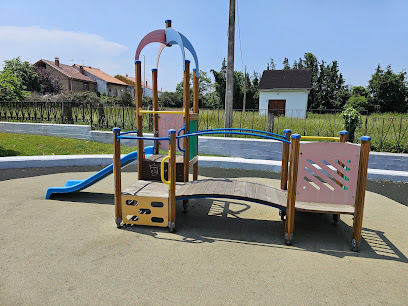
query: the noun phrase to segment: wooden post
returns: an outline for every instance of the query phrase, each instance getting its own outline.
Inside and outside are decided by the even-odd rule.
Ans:
[[[361,136],[361,147],[359,165],[359,170],[358,175],[356,196],[353,226],[352,243],[352,247],[353,251],[357,251],[361,240],[362,232],[362,225],[364,205],[366,187],[367,179],[368,163],[369,159],[370,145],[371,137],[367,136]]]
[[[198,114],[199,112],[199,78],[196,74],[196,69],[193,69],[193,113]],[[198,160],[194,163],[193,168],[193,180],[197,180],[198,178]],[[196,146],[196,151],[198,156],[198,135],[197,137]],[[199,119],[197,116],[197,129],[198,131],[199,123]]]
[[[189,73],[190,67],[190,61],[186,60],[185,63],[184,79],[183,86],[183,101],[184,113],[185,133],[189,133],[190,117],[190,71]],[[183,139],[184,148],[185,152],[184,157],[184,182],[189,182],[189,138],[187,137]]]
[[[298,172],[299,156],[300,138],[302,137],[298,134],[292,134],[291,137],[290,160],[289,178],[288,187],[287,206],[286,211],[285,234],[285,241],[287,245],[290,245],[293,237],[294,225],[295,206],[296,196],[296,189]]]
[[[176,130],[172,129],[169,130],[170,142],[170,146],[169,150],[170,158],[168,166],[168,178],[170,182],[169,189],[169,203],[168,222],[169,232],[175,232],[176,212],[176,199],[175,195],[176,179]]]
[[[198,114],[199,112],[199,78],[196,74],[196,69],[193,69],[193,113]]]
[[[117,139],[120,133],[120,128],[113,128],[113,143],[114,147],[113,162],[114,186],[114,193],[115,215],[115,222],[118,228],[121,226],[122,218],[122,214],[121,191],[121,172],[120,139]]]
[[[268,110],[268,132],[273,132],[274,126],[274,113],[273,113]]]
[[[290,144],[288,143],[283,143],[282,154],[281,178],[281,189],[283,190],[287,190],[288,170],[289,155],[290,149]],[[291,130],[286,128],[283,132],[286,137],[286,140],[290,141],[291,137]]]
[[[153,107],[153,111],[158,111],[159,109],[158,98],[157,77],[157,69],[152,69],[152,80],[153,96],[152,101]],[[154,137],[158,137],[158,127],[159,129],[158,122],[158,114],[153,114],[153,129]],[[155,141],[154,154],[159,154],[159,141]]]
[[[342,130],[344,131],[340,131],[340,142],[345,143],[347,142],[348,138],[348,131]]]
[[[135,63],[135,89],[136,109],[138,137],[143,137],[143,118],[139,111],[142,107],[142,99],[141,76],[141,61],[137,60]],[[138,179],[141,180],[143,172],[144,148],[144,144],[143,140],[137,139],[137,149],[138,153],[137,157],[138,165]]]
[[[183,89],[183,102],[184,112],[185,134],[189,133],[190,119],[190,65],[190,61],[186,59],[185,64],[184,78]],[[185,150],[184,155],[183,164],[184,162],[184,183],[189,181],[189,142],[189,138],[187,137],[183,139],[184,149]],[[188,200],[183,200],[183,206],[185,212],[188,204]]]
[[[234,76],[234,57],[235,35],[235,0],[229,0],[229,15],[228,38],[228,44],[227,67],[226,83],[225,100],[225,117],[224,128],[232,128],[233,118],[233,108]]]
[[[288,172],[289,159],[290,145],[289,143],[283,143],[282,151],[281,178],[281,189],[283,190],[287,190]],[[291,134],[291,130],[286,128],[283,132],[286,137],[286,140],[290,141]],[[286,220],[285,219],[286,211],[283,210],[279,210],[279,214],[281,218],[282,221]]]
[[[346,143],[348,138],[348,131],[342,130],[344,131],[340,131],[339,135],[341,144],[342,143]],[[336,226],[339,223],[340,219],[340,214],[333,214],[333,221]],[[345,166],[339,159],[338,164],[344,168],[345,168]],[[337,171],[337,174],[342,177],[344,178],[344,175],[339,171]],[[344,185],[340,183],[340,182],[336,180],[336,183],[341,187]]]

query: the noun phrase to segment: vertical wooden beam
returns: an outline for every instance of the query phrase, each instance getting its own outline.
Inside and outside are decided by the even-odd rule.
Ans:
[[[176,199],[175,195],[176,181],[176,130],[172,129],[169,131],[170,141],[170,145],[169,150],[170,158],[168,166],[168,177],[170,182],[169,189],[169,203],[168,222],[169,232],[175,232],[176,212]]]
[[[143,118],[139,111],[142,107],[142,99],[141,76],[141,61],[137,60],[135,63],[135,92],[136,106],[137,128],[139,137],[143,137]],[[137,157],[138,165],[138,180],[142,179],[143,170],[144,150],[144,144],[143,140],[137,139],[137,149],[138,153]]]
[[[235,34],[235,0],[229,0],[229,15],[228,38],[228,44],[227,67],[226,83],[225,100],[225,117],[224,128],[232,128],[233,118],[233,108],[234,76],[234,56]]]
[[[157,111],[159,110],[158,97],[157,77],[157,69],[152,69],[152,78],[153,98],[152,97],[153,105],[153,111]],[[158,114],[153,114],[153,129],[154,137],[158,137],[158,127],[159,129],[158,122]],[[159,143],[157,140],[155,143],[155,150],[154,154],[158,154],[159,152]]]
[[[286,211],[285,234],[285,241],[287,245],[290,245],[293,237],[294,225],[295,206],[296,196],[296,189],[298,173],[299,156],[300,140],[301,136],[298,134],[292,134],[291,137],[290,160],[289,178],[288,187],[287,206]]]
[[[199,78],[196,74],[196,69],[193,69],[193,113],[199,114]]]
[[[344,131],[340,131],[340,142],[345,143],[347,142],[348,138],[348,131],[342,130]]]
[[[189,133],[190,125],[190,61],[186,59],[185,64],[184,78],[183,87],[183,101],[184,113],[185,133]],[[184,155],[183,164],[184,162],[184,182],[189,182],[189,138],[187,137],[183,139],[184,149],[185,150]],[[185,212],[188,204],[188,200],[183,200],[183,206]]]
[[[370,145],[371,137],[367,136],[361,136],[361,147],[359,165],[359,170],[358,175],[356,196],[353,226],[352,243],[352,247],[353,251],[357,251],[361,240],[362,232],[362,226],[365,195],[367,179],[368,163],[369,159]]]
[[[120,139],[117,139],[120,133],[120,128],[113,128],[113,143],[114,147],[113,162],[114,186],[114,193],[115,215],[115,222],[118,228],[121,226],[122,218],[122,214],[121,191],[121,172]]]
[[[199,78],[196,74],[196,69],[193,69],[193,113],[198,114],[199,112]],[[198,178],[198,160],[194,163],[193,168],[193,180],[197,180]],[[196,146],[196,151],[198,156],[198,135],[197,137]],[[199,119],[197,116],[197,131],[199,127]]]
[[[348,138],[348,131],[342,130],[344,131],[340,131],[339,135],[341,144],[342,143],[346,143]],[[333,221],[336,226],[339,223],[340,219],[340,214],[333,214]],[[339,171],[337,171],[337,173],[340,177],[344,178],[344,175]],[[345,168],[345,166],[339,159],[338,164],[344,168]],[[340,182],[336,180],[336,182],[340,187],[344,187],[343,186]]]
[[[183,87],[183,97],[184,117],[185,129],[185,133],[189,133],[190,119],[190,65],[190,61],[186,59],[185,64],[184,78]],[[189,139],[187,136],[183,141],[185,153],[183,163],[184,161],[184,182],[189,182]]]
[[[288,170],[289,155],[290,149],[290,144],[288,143],[283,143],[282,154],[281,178],[281,189],[283,190],[287,190]],[[291,130],[286,128],[283,132],[286,137],[286,140],[290,141],[291,137]]]

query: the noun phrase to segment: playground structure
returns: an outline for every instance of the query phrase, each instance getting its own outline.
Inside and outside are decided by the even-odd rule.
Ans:
[[[290,245],[293,238],[295,210],[301,211],[333,214],[334,222],[338,222],[340,214],[354,215],[352,242],[352,250],[357,250],[361,239],[362,223],[370,144],[371,137],[365,136],[361,137],[361,146],[347,142],[347,131],[340,132],[340,137],[320,137],[292,135],[290,130],[285,130],[283,135],[247,129],[217,129],[198,131],[198,60],[193,47],[186,37],[171,28],[171,21],[166,20],[166,29],[153,31],[144,37],[137,48],[135,59],[135,68],[136,80],[135,84],[136,100],[137,131],[121,133],[119,128],[113,129],[114,151],[113,171],[115,178],[115,222],[119,228],[122,224],[130,224],[168,227],[171,232],[175,231],[176,221],[176,200],[183,200],[183,206],[186,210],[188,200],[194,198],[210,197],[241,199],[280,208],[282,219],[285,219],[285,242]],[[198,136],[211,134],[246,135],[281,141],[283,145],[282,160],[281,189],[260,184],[228,179],[211,179],[198,181]],[[161,42],[157,59],[157,66],[162,51],[166,46],[179,45],[183,59],[184,74],[183,89],[183,111],[159,111],[158,106],[157,83],[157,69],[152,69],[153,87],[153,111],[142,110],[141,70],[140,51],[151,42]],[[121,184],[120,139],[132,139],[137,140],[138,151],[142,153],[137,156],[138,164],[138,182],[123,190]],[[193,110],[190,114],[190,63],[185,58],[184,48],[188,49],[194,57],[196,68],[193,77]],[[142,118],[143,114],[153,114],[153,123],[154,137],[143,137]],[[143,153],[143,140],[153,140],[155,144],[152,155],[148,157]],[[312,140],[335,140],[340,142],[299,143],[301,139]],[[168,148],[169,154],[163,155],[159,154],[159,148]],[[190,167],[193,167],[193,181],[189,182]],[[184,155],[176,155],[177,147]]]

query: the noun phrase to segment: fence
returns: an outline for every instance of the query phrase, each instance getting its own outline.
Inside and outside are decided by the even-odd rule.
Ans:
[[[91,125],[92,129],[109,130],[117,126],[125,130],[136,130],[136,107],[96,106],[89,103],[71,102],[0,102],[0,121],[15,121],[61,123],[70,123]],[[233,110],[233,128],[248,128],[274,132],[281,134],[283,130],[288,128],[302,135],[337,136],[339,131],[344,129],[344,123],[341,117],[341,110],[308,110],[306,118],[297,118],[298,110],[286,110],[286,116],[277,116],[265,110],[247,110],[243,112],[239,110]],[[372,150],[379,151],[408,153],[408,117],[394,118],[379,117],[375,114],[371,115],[363,114],[363,124],[356,131],[356,139],[363,135],[370,135],[372,139]],[[199,129],[223,128],[225,119],[225,111],[221,109],[201,109],[199,116]],[[152,131],[152,115],[145,115],[143,119],[143,126],[145,131]]]

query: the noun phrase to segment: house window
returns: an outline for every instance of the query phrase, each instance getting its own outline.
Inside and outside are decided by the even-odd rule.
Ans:
[[[115,87],[114,91],[114,95],[116,98],[117,94],[117,89]]]
[[[83,89],[84,91],[88,91],[89,89],[89,84],[88,83],[84,83],[83,85]]]

